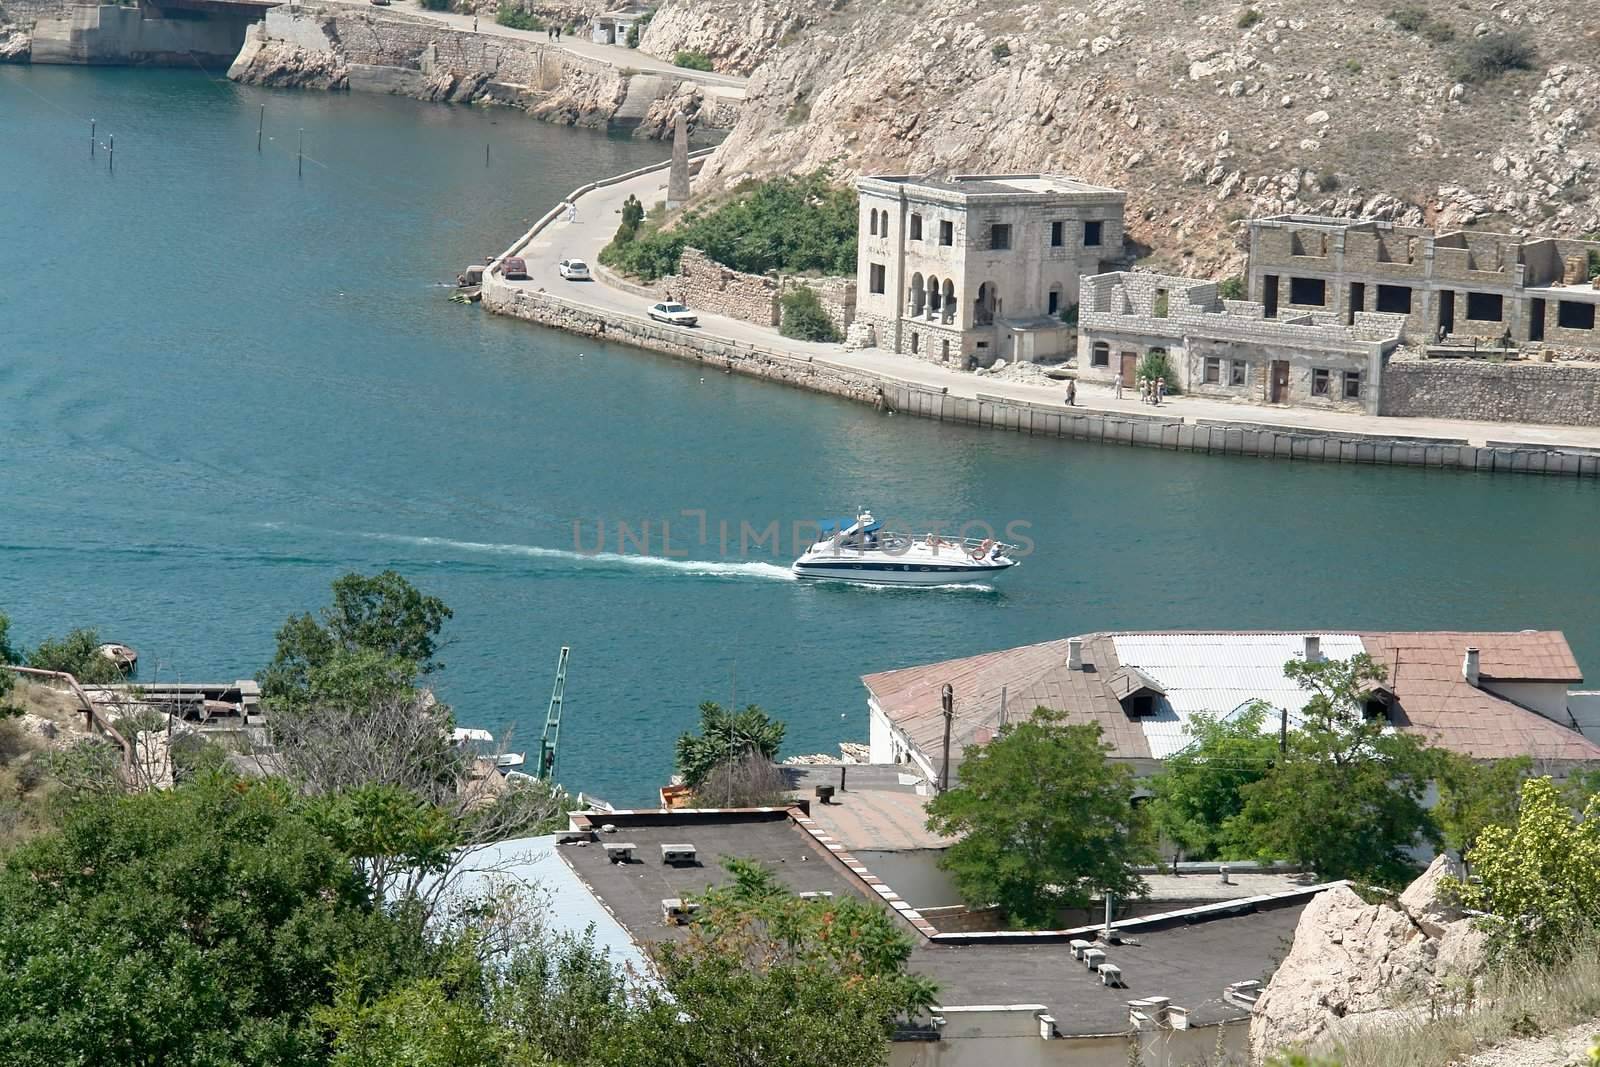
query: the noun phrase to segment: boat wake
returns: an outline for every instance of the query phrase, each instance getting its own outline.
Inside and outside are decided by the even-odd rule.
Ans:
[[[462,541],[446,538],[377,533],[364,533],[359,535],[369,540],[470,553],[556,560],[577,564],[580,571],[633,569],[682,574],[688,576],[787,581],[797,580],[788,567],[761,561],[711,561],[613,553],[587,553],[529,545]]]

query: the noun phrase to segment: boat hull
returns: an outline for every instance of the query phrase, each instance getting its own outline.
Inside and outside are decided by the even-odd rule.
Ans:
[[[829,559],[813,561],[795,561],[790,570],[801,579],[841,581],[862,584],[916,586],[939,586],[985,582],[1008,570],[1012,564],[1000,566],[975,566],[958,564],[879,563]]]

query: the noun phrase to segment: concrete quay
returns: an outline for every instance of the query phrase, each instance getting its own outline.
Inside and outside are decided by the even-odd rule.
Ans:
[[[485,275],[482,301],[488,310],[584,335],[629,343],[728,372],[759,377],[879,406],[899,413],[1034,435],[1185,451],[1312,461],[1600,478],[1600,428],[1389,417],[1343,412],[1264,407],[1179,395],[1154,408],[1131,396],[1118,400],[1111,387],[1079,382],[1077,407],[1066,407],[1062,385],[1038,385],[976,375],[877,349],[846,352],[840,345],[804,342],[782,337],[776,329],[703,313],[697,329],[670,328],[647,318],[648,288],[625,283],[564,281],[555,270],[560,258],[578,257],[593,264],[617,227],[623,200],[634,194],[648,207],[666,198],[667,163],[582,186],[569,197],[577,212],[554,208],[506,250]],[[501,258],[523,256],[530,272],[527,280],[508,281],[497,271]]]

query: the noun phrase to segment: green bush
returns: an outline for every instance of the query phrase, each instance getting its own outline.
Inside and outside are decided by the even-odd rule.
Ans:
[[[1590,279],[1600,277],[1600,251],[1590,250],[1587,254],[1587,274]]]
[[[993,58],[997,60],[1003,60],[1007,58],[1011,55],[1011,50],[1008,43],[1004,41],[998,41],[992,46],[991,51]]]
[[[1218,297],[1227,300],[1245,300],[1246,290],[1244,279],[1238,275],[1234,275],[1222,280],[1218,285]]]
[[[1455,77],[1462,82],[1487,82],[1511,71],[1531,69],[1536,59],[1535,48],[1520,31],[1507,33],[1495,33],[1473,38],[1462,45],[1452,66]]]
[[[699,71],[713,71],[712,61],[705,53],[697,51],[679,51],[674,55],[673,64],[681,68]]]
[[[1263,17],[1259,10],[1251,6],[1241,11],[1235,23],[1239,29],[1248,29],[1261,21]]]
[[[785,294],[781,299],[780,333],[784,336],[807,341],[837,343],[842,339],[813,289],[805,286],[800,286]]]
[[[123,681],[124,675],[120,668],[110,659],[99,652],[100,639],[94,629],[75,629],[61,639],[46,639],[27,655],[27,665],[37,669],[73,674],[82,684],[103,684]]]
[[[651,223],[659,224],[659,217],[630,228],[627,215],[613,240],[601,251],[599,262],[647,282],[677,272],[680,254],[686,245],[703,250],[715,261],[743,273],[764,274],[774,270],[788,273],[813,272],[848,276],[856,271],[858,210],[854,191],[832,185],[830,173],[824,168],[808,175],[783,177],[739,186],[732,200],[708,212],[687,211],[678,226],[667,232],[652,228]]]
[[[1417,5],[1409,5],[1392,10],[1387,17],[1399,28],[1407,32],[1416,33],[1435,44],[1442,44],[1454,39],[1455,31],[1449,24],[1437,19],[1424,7]]]
[[[1136,375],[1148,380],[1165,379],[1165,391],[1167,395],[1178,395],[1181,391],[1178,386],[1175,369],[1168,356],[1164,351],[1152,350],[1141,359],[1137,366]]]
[[[497,9],[495,17],[496,23],[510,28],[535,31],[546,29],[546,24],[540,17],[519,7],[502,2]]]

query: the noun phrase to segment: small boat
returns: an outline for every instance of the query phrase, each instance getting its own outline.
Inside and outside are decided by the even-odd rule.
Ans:
[[[118,643],[108,643],[98,646],[98,653],[115,664],[125,674],[131,674],[136,670],[138,658],[138,652],[131,647]]]
[[[1015,547],[992,539],[950,539],[931,533],[921,539],[883,529],[867,510],[853,518],[821,523],[818,539],[793,563],[791,570],[797,577],[875,584],[935,586],[985,581],[1018,564],[1009,554]]]
[[[476,758],[492,760],[497,770],[504,774],[514,771],[525,763],[525,753],[497,751],[497,742],[493,734],[486,730],[471,728],[455,728],[452,733],[452,741],[455,746],[469,752]]]

